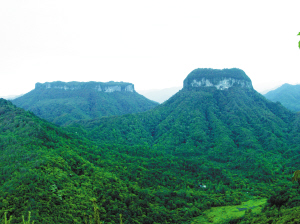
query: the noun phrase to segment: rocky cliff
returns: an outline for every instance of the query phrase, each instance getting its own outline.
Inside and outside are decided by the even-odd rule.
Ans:
[[[73,90],[88,89],[92,89],[103,92],[130,92],[134,92],[134,85],[130,83],[120,82],[115,82],[111,81],[106,83],[100,82],[64,82],[58,81],[56,82],[48,82],[41,84],[43,83],[36,83],[35,88],[36,90],[41,89],[56,89]]]
[[[252,90],[252,83],[250,79],[245,73],[244,71],[236,68],[228,69],[221,69],[223,70],[217,69],[200,68],[193,70],[187,77],[184,81],[184,89],[192,89],[202,87],[214,87],[220,90],[224,90],[234,86],[238,86],[244,88],[251,88]]]

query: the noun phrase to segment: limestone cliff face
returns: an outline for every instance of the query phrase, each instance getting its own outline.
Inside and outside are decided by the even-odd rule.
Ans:
[[[105,83],[99,82],[62,82],[59,81],[55,82],[48,82],[41,84],[43,83],[36,83],[35,88],[36,90],[41,89],[59,89],[69,91],[83,89],[93,89],[97,91],[110,93],[113,92],[135,92],[134,87],[134,85],[130,83],[118,82],[109,82]]]
[[[231,69],[196,69],[190,73],[184,81],[184,88],[186,89],[190,89],[202,87],[214,87],[218,89],[219,90],[224,90],[230,88],[234,86],[244,88],[248,88],[252,89],[252,83],[249,77],[242,70],[235,68]]]

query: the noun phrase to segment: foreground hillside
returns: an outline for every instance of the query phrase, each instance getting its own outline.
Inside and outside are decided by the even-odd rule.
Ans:
[[[1,152],[0,165],[1,169],[0,198],[0,216],[3,217],[4,213],[8,211],[8,217],[13,215],[13,223],[21,223],[21,215],[27,215],[31,210],[31,219],[38,223],[84,223],[85,218],[93,214],[93,208],[91,200],[96,200],[101,220],[110,223],[119,223],[119,214],[123,215],[124,223],[186,223],[194,217],[201,215],[203,211],[213,206],[232,204],[239,204],[242,199],[248,197],[237,190],[226,189],[219,185],[223,175],[233,179],[232,173],[225,173],[219,176],[220,169],[214,167],[208,163],[200,165],[197,160],[180,158],[143,146],[128,147],[120,145],[103,145],[95,146],[90,142],[68,133],[22,109],[17,108],[8,101],[0,100],[0,121],[1,125],[0,144]],[[203,189],[199,187],[199,180],[205,181],[209,188]],[[240,184],[236,178],[235,183],[238,189]]]
[[[104,116],[118,115],[141,112],[148,110],[158,105],[158,103],[154,102],[135,92],[133,84],[129,83],[124,83],[110,82],[106,83],[94,82],[71,82],[67,83],[61,82],[43,83],[37,83],[35,89],[28,93],[12,101],[16,105],[32,112],[36,115],[49,121],[59,125],[64,125],[73,120],[98,118]]]
[[[274,90],[270,91],[264,95],[266,98],[274,102],[279,102],[284,106],[292,111],[296,112],[300,111],[300,85],[295,85],[285,84],[280,87]]]

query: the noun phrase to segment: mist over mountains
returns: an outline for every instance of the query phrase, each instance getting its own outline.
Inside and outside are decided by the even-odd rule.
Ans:
[[[155,101],[159,103],[162,103],[169,99],[172,96],[178,92],[183,87],[170,87],[172,88],[158,89],[146,90],[142,90],[138,91],[140,94],[151,100]]]
[[[8,100],[13,100],[24,95],[25,94],[20,94],[22,95],[14,95],[0,96],[0,98],[2,98]]]

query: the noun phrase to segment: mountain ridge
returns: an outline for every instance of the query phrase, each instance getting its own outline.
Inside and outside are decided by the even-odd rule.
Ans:
[[[48,89],[52,88],[57,89],[71,90],[86,89],[93,89],[98,91],[111,92],[119,91],[120,92],[134,92],[134,86],[132,83],[120,82],[116,82],[112,81],[108,82],[92,82],[94,81],[86,82],[78,82],[74,81],[72,82],[68,82],[54,81],[56,82],[37,83],[35,85],[35,89]]]
[[[63,82],[53,82],[51,83],[37,83],[35,89],[24,95],[11,101],[16,105],[30,111],[43,118],[58,125],[64,125],[72,120],[87,119],[91,119],[103,116],[119,115],[123,114],[140,112],[148,110],[159,104],[149,100],[143,96],[134,91],[134,84],[121,82],[110,82],[106,83],[96,82],[71,82],[67,83]]]

